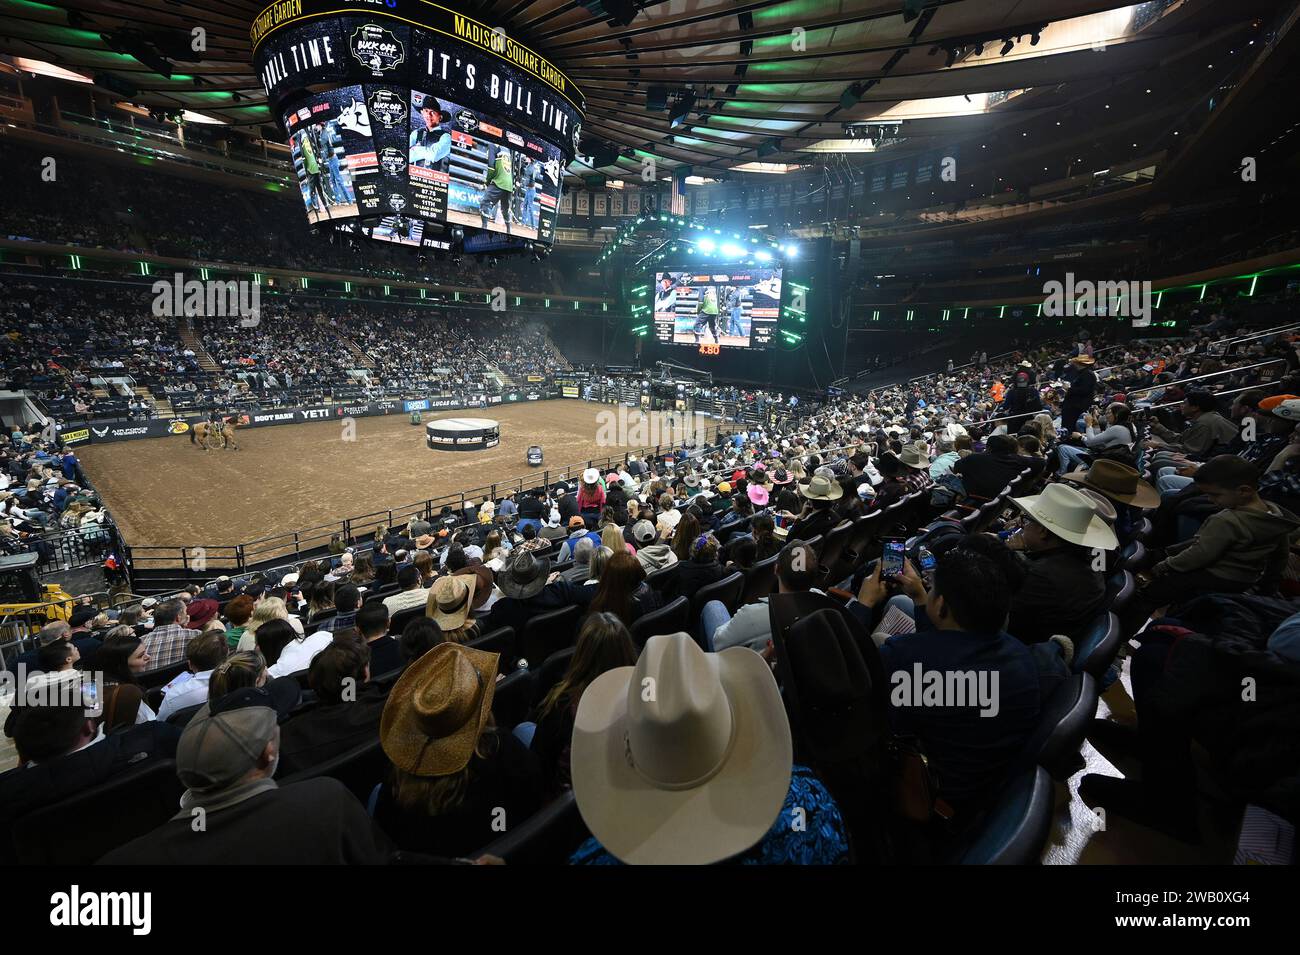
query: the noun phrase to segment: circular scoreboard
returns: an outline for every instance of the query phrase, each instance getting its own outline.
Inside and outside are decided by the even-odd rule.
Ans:
[[[578,150],[585,107],[584,95],[557,66],[498,29],[428,0],[277,0],[252,19],[250,34],[254,63],[273,114],[284,130],[308,219],[315,226],[391,243],[475,252],[544,247],[553,244],[563,172]]]
[[[489,449],[498,445],[500,438],[500,423],[492,419],[458,417],[439,419],[429,422],[426,426],[426,443],[429,448],[435,450],[470,451]]]

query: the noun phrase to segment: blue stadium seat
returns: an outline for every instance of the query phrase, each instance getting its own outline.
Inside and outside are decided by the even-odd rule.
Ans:
[[[1049,832],[1054,802],[1054,789],[1050,774],[1042,767],[1034,766],[1017,775],[1001,794],[984,819],[947,859],[950,864],[969,865],[1022,865],[1037,864]]]

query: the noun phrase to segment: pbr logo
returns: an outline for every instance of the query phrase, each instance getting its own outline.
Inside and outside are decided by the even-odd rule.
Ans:
[[[391,209],[395,212],[400,212],[406,207],[406,200],[401,194],[393,193],[388,198],[388,202]]]
[[[406,122],[408,113],[407,106],[403,99],[393,91],[385,89],[381,89],[374,92],[370,98],[369,105],[371,116],[381,124],[384,128],[393,129]]]
[[[357,28],[350,39],[350,46],[353,57],[361,64],[370,70],[373,76],[382,77],[405,61],[404,45],[392,32],[376,24],[366,24]]]
[[[479,127],[479,121],[476,115],[470,111],[462,109],[456,116],[456,122],[466,133],[474,133]]]
[[[405,152],[394,147],[384,147],[379,153],[379,163],[386,173],[395,176],[401,175],[405,171],[407,163]]]

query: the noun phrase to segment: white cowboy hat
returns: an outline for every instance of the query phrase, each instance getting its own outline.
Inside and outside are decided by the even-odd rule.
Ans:
[[[1049,484],[1040,495],[1011,499],[1014,504],[1053,535],[1071,543],[1110,550],[1119,545],[1115,533],[1097,513],[1094,503],[1078,490],[1063,484]]]
[[[594,468],[588,468],[583,471],[582,478],[583,483],[588,484],[594,484],[598,482],[600,478],[600,475],[598,470]]]
[[[583,693],[576,713],[571,748],[571,782],[582,820],[605,849],[627,864],[711,864],[745,851],[761,840],[779,815],[789,789],[793,757],[791,731],[778,688],[769,666],[756,652],[739,646],[707,655],[686,633],[650,637],[635,667],[618,667],[599,676]]]
[[[799,485],[799,492],[803,497],[813,500],[837,500],[843,496],[843,488],[838,482],[822,474],[815,473],[806,485]]]
[[[1276,416],[1289,421],[1300,421],[1300,399],[1289,399],[1281,402],[1273,409],[1272,413]]]

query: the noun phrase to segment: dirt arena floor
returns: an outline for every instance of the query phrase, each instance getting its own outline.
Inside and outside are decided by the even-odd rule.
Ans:
[[[240,430],[238,451],[201,451],[183,436],[90,445],[76,451],[131,547],[166,547],[231,545],[405,505],[522,476],[617,454],[624,445],[601,447],[597,440],[599,412],[618,411],[615,407],[568,399],[425,414],[424,421],[447,417],[487,417],[501,422],[501,442],[495,449],[475,452],[434,451],[426,448],[424,426],[414,427],[405,414],[356,418],[355,442],[344,441],[339,420]],[[541,444],[546,458],[544,468],[530,469],[524,461],[527,447]]]

